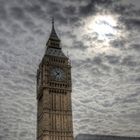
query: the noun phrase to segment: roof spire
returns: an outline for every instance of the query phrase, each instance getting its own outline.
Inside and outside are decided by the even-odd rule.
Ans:
[[[52,16],[52,27],[51,31],[50,36],[46,44],[47,47],[56,48],[61,48],[60,45],[61,40],[59,39],[56,33],[54,25],[54,19]]]
[[[50,39],[52,39],[60,41],[60,40],[57,35],[54,27],[54,17],[52,17],[52,28],[50,36]]]
[[[52,26],[54,29],[54,17],[52,17]]]

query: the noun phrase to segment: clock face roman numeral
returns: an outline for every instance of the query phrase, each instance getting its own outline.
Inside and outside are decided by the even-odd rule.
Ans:
[[[58,68],[60,67],[56,67],[52,69],[51,72],[51,77],[57,81],[61,81],[64,80],[65,76],[65,74],[63,70],[64,69]]]

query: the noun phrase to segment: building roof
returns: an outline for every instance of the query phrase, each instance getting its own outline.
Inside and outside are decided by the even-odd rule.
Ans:
[[[75,140],[140,140],[140,137],[135,137],[123,136],[119,136],[105,135],[99,135],[85,134],[80,134],[76,136]]]

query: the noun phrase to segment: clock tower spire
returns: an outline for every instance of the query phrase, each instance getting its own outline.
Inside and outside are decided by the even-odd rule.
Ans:
[[[55,30],[54,23],[54,18],[52,18],[52,28],[50,36],[46,45],[49,47],[61,48],[60,47],[60,40]]]
[[[37,71],[37,140],[73,140],[73,130],[72,115],[71,94],[72,89],[71,76],[71,65],[70,65],[68,57],[65,56],[60,45],[60,40],[57,35],[54,26],[54,20],[52,20],[52,30],[46,45],[47,46],[44,57],[43,58],[41,62]]]

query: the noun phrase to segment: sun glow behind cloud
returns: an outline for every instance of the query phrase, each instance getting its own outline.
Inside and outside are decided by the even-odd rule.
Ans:
[[[89,25],[88,29],[90,30],[94,30],[94,33],[95,31],[98,35],[98,38],[102,40],[102,39],[106,39],[106,35],[113,34],[111,35],[116,35],[117,33],[116,29],[113,28],[117,26],[117,24],[116,20],[112,17],[108,15],[98,15],[100,16],[96,16],[94,20],[92,21],[91,22]]]
[[[113,50],[115,50],[115,48],[111,48],[110,43],[110,42],[120,38],[125,34],[122,34],[122,27],[120,30],[120,26],[121,26],[118,21],[119,16],[118,15],[104,14],[97,14],[94,16],[92,16],[87,19],[86,18],[85,25],[83,33],[83,36],[88,35],[91,39],[90,43],[89,40],[86,45],[90,46],[87,51],[92,53],[92,52],[96,53],[101,52],[108,52],[108,53]]]
[[[89,20],[89,22],[85,27],[85,31],[90,34],[91,33],[96,33],[96,36],[97,34],[99,40],[102,40],[106,42],[111,41],[109,40],[113,39],[118,36],[118,32],[116,28],[118,23],[117,24],[118,20],[117,22],[117,17],[116,17],[109,15],[96,15],[95,17],[91,17],[87,20]]]

